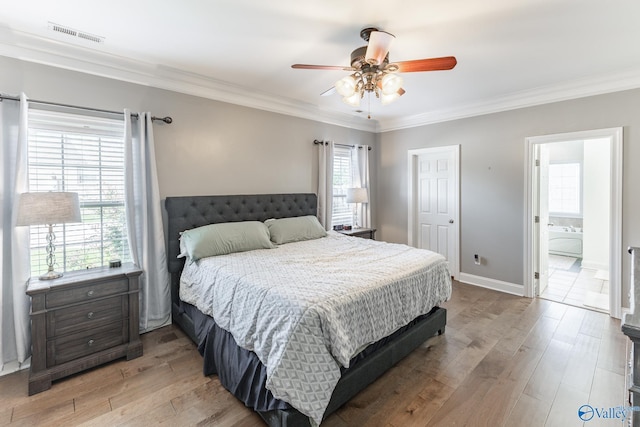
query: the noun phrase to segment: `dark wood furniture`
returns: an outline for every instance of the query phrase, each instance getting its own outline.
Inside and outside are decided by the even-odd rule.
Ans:
[[[339,233],[350,236],[359,237],[367,239],[375,240],[375,235],[376,229],[372,228],[354,228],[350,230],[337,230]]]
[[[26,293],[31,296],[31,327],[32,355],[29,379],[29,396],[50,389],[52,381],[124,356],[128,360],[141,356],[143,350],[139,335],[139,276],[143,271],[130,263],[113,269],[106,267],[70,272],[58,279],[48,280],[30,279]]]
[[[271,194],[251,195],[167,197],[165,201],[168,223],[168,261],[171,278],[172,312],[172,321],[180,326],[193,341],[198,344],[193,320],[189,315],[179,297],[180,277],[185,260],[177,257],[180,252],[179,236],[182,231],[214,223],[245,221],[264,221],[270,218],[279,218],[312,215],[317,215],[317,196],[311,192],[299,194]],[[325,418],[374,381],[399,361],[434,335],[444,333],[446,322],[446,308],[435,307],[431,312],[417,321],[396,339],[369,355],[354,367],[345,370],[336,386],[324,415]],[[257,412],[270,427],[302,427],[311,425],[310,420],[296,409],[292,409]],[[225,367],[231,372],[242,372],[242,366]]]

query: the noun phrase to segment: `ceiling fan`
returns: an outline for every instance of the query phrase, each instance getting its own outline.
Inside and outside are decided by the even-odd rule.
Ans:
[[[417,72],[443,70],[449,70],[455,67],[457,60],[452,56],[396,62],[390,63],[388,53],[395,36],[387,32],[370,27],[362,29],[359,35],[369,44],[354,50],[351,54],[351,66],[336,66],[297,64],[291,66],[296,69],[342,70],[354,72],[353,73],[337,81],[334,87],[326,91],[322,95],[329,95],[336,91],[343,97],[343,101],[351,106],[358,107],[365,93],[374,93],[376,97],[380,98],[382,104],[387,104],[396,100],[406,92],[402,87],[403,79],[396,72]]]

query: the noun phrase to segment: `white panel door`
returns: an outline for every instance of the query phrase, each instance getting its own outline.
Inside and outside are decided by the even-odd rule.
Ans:
[[[450,150],[421,154],[417,158],[416,173],[417,195],[417,213],[416,217],[418,233],[417,247],[440,253],[448,259],[450,263],[454,258],[454,251],[457,246],[454,240],[455,233],[453,232],[457,192],[455,186],[455,178],[456,168],[454,164],[455,159],[454,152]]]

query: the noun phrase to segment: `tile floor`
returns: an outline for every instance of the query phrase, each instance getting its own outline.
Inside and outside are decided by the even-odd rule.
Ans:
[[[580,264],[581,260],[575,258],[553,255],[549,255],[549,282],[547,287],[539,297],[575,306],[592,309],[607,313],[609,309],[609,301],[608,297],[609,287],[609,281],[602,278],[607,278],[608,273],[604,271],[581,268]]]

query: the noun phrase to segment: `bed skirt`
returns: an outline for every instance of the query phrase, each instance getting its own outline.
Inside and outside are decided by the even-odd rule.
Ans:
[[[271,427],[305,426],[310,425],[308,418],[284,401],[274,398],[270,391],[266,389],[266,369],[254,352],[238,347],[235,340],[229,332],[219,327],[211,317],[205,315],[192,305],[182,302],[181,315],[185,315],[193,322],[195,339],[198,349],[204,360],[203,373],[207,375],[217,374],[223,386],[248,407],[254,409]],[[324,418],[336,410],[360,391],[433,335],[443,333],[446,322],[446,309],[435,307],[429,314],[420,316],[391,335],[369,346],[350,361],[350,368],[342,370],[342,375],[333,393],[325,413]]]

